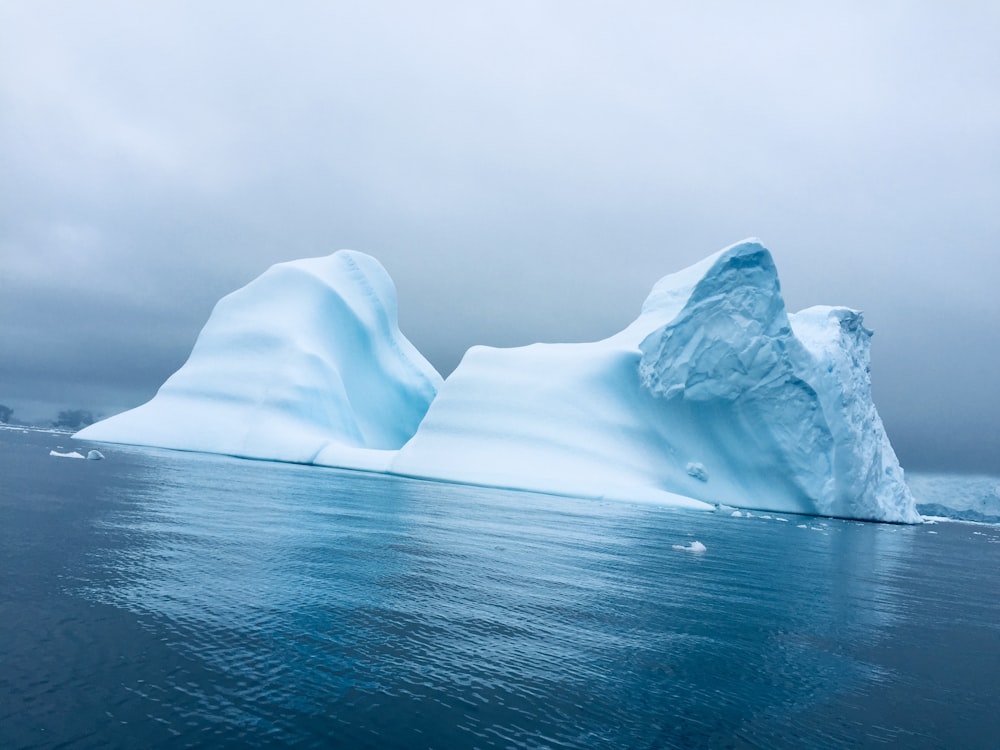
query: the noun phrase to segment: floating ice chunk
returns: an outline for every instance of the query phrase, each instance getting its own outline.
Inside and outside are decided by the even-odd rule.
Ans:
[[[85,457],[89,460],[101,460],[105,458],[101,452],[97,450],[90,450]]]
[[[80,459],[84,459],[85,456],[76,451],[68,452],[59,452],[55,450],[50,450],[49,456],[58,457]]]
[[[740,510],[736,510],[731,513],[732,518],[733,517],[743,517],[744,515]]]
[[[687,545],[671,545],[674,550],[686,551],[696,553],[703,553],[708,549],[705,545],[699,541],[695,540]]]

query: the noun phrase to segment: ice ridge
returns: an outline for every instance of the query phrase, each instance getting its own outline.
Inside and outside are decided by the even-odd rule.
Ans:
[[[386,463],[384,452],[397,449],[411,437],[442,382],[440,376],[398,329],[395,286],[382,266],[370,255],[342,250],[329,256],[277,264],[246,286],[222,299],[215,307],[187,362],[163,384],[154,398],[146,404],[86,428],[77,435],[84,439],[223,453],[237,456],[310,463],[322,455],[376,468]]]

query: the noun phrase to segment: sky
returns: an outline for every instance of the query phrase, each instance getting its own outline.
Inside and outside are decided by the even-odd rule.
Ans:
[[[759,236],[773,253],[789,310],[834,303],[862,310],[873,337],[872,375],[875,400],[904,469],[1000,472],[1000,5],[994,2],[764,3],[419,2],[0,2],[0,400],[24,420],[50,420],[60,408],[85,408],[103,416],[141,404],[183,363],[216,301],[278,262],[351,248],[377,256],[397,283],[402,331],[445,376],[473,343],[512,347],[538,341],[591,341],[612,334],[632,321],[654,281],[744,237]]]

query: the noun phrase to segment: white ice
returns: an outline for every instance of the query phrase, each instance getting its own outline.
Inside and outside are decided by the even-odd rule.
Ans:
[[[69,452],[59,452],[54,450],[50,450],[49,456],[58,457],[78,459],[83,459],[86,457],[80,453],[75,451]]]
[[[653,501],[709,510],[717,504],[764,510],[903,522],[920,520],[871,398],[868,364],[869,333],[857,311],[825,306],[787,315],[771,255],[758,241],[748,239],[656,283],[634,323],[608,340],[581,344],[538,344],[508,350],[474,346],[443,385],[435,371],[398,331],[393,284],[374,258],[351,252],[279,265],[218,304],[187,362],[148,404],[87,428],[77,437],[388,472],[431,479],[593,498]]]
[[[673,550],[686,551],[697,553],[703,553],[708,549],[705,545],[699,541],[695,540],[687,545],[672,545]]]
[[[1000,477],[988,475],[970,475],[931,473],[908,474],[907,481],[915,498],[918,510],[925,518],[939,516],[954,520],[1000,524]]]
[[[83,429],[76,437],[89,440],[136,444],[304,463],[327,463],[384,471],[392,453],[412,436],[441,383],[439,374],[398,330],[395,286],[378,261],[360,252],[341,251],[330,256],[278,264],[245,287],[219,301],[184,366],[168,379],[149,403]]]
[[[687,474],[701,481],[708,481],[708,474],[706,469],[702,463],[698,462],[689,462],[686,466],[686,470]]]

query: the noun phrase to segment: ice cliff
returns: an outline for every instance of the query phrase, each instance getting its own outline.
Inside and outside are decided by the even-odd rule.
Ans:
[[[397,330],[393,284],[375,260],[356,252],[280,265],[218,305],[188,361],[148,404],[83,430],[77,437],[381,471],[416,477],[588,497],[656,500],[698,508],[721,504],[757,509],[900,522],[920,520],[870,395],[869,333],[856,311],[820,306],[788,315],[770,253],[754,239],[730,247],[656,283],[636,320],[619,334],[592,344],[537,344],[508,350],[473,346],[445,383]]]

